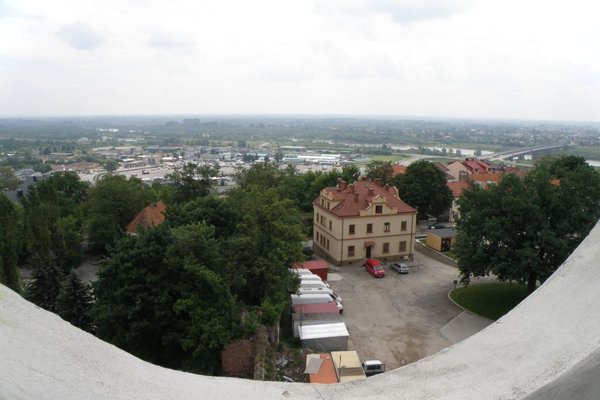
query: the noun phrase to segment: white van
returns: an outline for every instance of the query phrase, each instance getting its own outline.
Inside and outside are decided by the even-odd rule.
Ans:
[[[329,295],[337,301],[342,301],[341,297],[337,295],[334,291],[329,288],[325,287],[306,287],[301,285],[298,290],[298,294],[307,294],[324,293]]]
[[[313,282],[324,282],[316,275],[300,275],[299,278],[300,278],[300,282],[308,281]]]
[[[362,367],[367,377],[371,376],[385,372],[385,364],[383,363],[379,360],[367,360],[362,363]]]
[[[311,288],[320,289],[318,288],[325,289],[330,289],[328,285],[325,283],[321,281],[307,280],[309,281],[304,280],[300,280],[300,288]]]
[[[310,275],[314,275],[310,270],[306,269],[291,269],[289,270],[293,272],[300,276]]]
[[[339,312],[342,313],[343,311],[343,306],[342,302],[338,300],[331,294],[326,293],[310,292],[302,292],[304,293],[294,294],[291,295],[292,305],[294,306],[298,304],[312,304],[331,303],[335,302]]]

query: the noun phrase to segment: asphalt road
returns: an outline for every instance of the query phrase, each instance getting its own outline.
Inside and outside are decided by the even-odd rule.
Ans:
[[[348,348],[358,352],[361,360],[379,359],[386,363],[387,369],[393,369],[431,355],[452,344],[440,332],[441,328],[463,311],[448,300],[447,294],[454,286],[453,281],[458,275],[457,269],[417,253],[415,259],[421,262],[421,267],[410,267],[410,274],[400,275],[386,267],[386,277],[377,279],[372,277],[359,265],[339,267],[330,267],[330,272],[338,274],[341,279],[329,282],[332,288],[343,298],[344,306],[343,319],[347,326],[350,335]]]

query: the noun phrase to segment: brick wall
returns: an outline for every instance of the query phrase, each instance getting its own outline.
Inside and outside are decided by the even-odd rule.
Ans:
[[[221,358],[223,373],[224,376],[235,377],[241,377],[252,378],[254,371],[256,351],[256,345],[253,341],[245,339],[241,339],[233,342],[226,346],[221,353]]]

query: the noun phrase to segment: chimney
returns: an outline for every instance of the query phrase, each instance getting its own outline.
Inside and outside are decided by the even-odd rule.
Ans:
[[[349,184],[351,185],[348,185],[348,189],[350,193],[354,193],[355,186],[353,184]]]
[[[344,191],[346,189],[347,185],[347,183],[343,180],[340,178],[338,178],[338,182],[337,187],[338,185],[338,191]]]
[[[378,185],[376,186],[381,187],[382,180],[380,179],[382,178],[375,178],[374,181],[375,185]]]
[[[359,198],[359,194],[358,193],[354,193],[354,202],[357,203],[358,203]]]
[[[374,189],[371,187],[367,187],[368,189],[368,194],[369,196],[373,196],[374,194]]]
[[[389,192],[390,187],[389,184],[386,183],[384,187],[384,190],[387,192]]]

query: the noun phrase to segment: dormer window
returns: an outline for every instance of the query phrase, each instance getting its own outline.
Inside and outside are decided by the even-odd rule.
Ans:
[[[383,206],[381,205],[376,205],[375,208],[375,213],[378,214],[382,214],[383,208]]]

